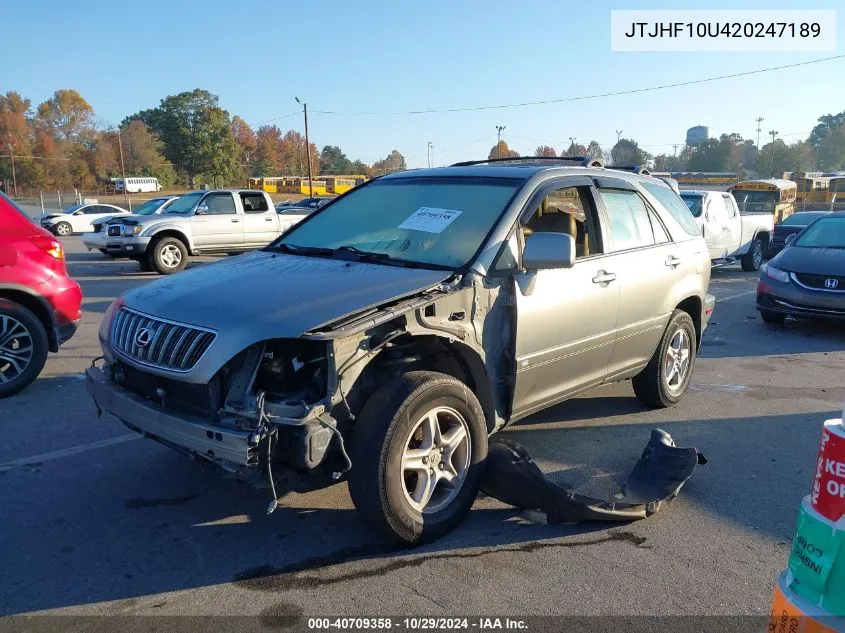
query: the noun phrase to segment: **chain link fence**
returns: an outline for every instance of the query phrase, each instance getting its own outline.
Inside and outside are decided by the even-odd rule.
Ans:
[[[807,211],[827,211],[831,212],[836,211],[845,211],[845,195],[843,198],[839,200],[828,201],[824,202],[796,202],[796,212]]]

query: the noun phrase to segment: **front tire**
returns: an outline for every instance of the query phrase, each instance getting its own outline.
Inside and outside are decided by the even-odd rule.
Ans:
[[[687,312],[675,309],[658,347],[648,364],[632,381],[635,394],[639,400],[648,405],[661,408],[672,406],[682,399],[688,387],[693,371],[697,349],[697,337],[693,321]]]
[[[774,325],[784,325],[787,316],[781,313],[764,310],[761,310],[761,317],[764,323]]]
[[[183,270],[187,264],[188,254],[187,249],[182,241],[173,237],[163,237],[151,244],[149,248],[149,265],[158,273],[164,275],[172,274]]]
[[[10,396],[26,388],[37,378],[44,366],[48,352],[48,338],[44,326],[36,316],[28,309],[11,301],[0,299],[0,398]]]
[[[764,254],[766,249],[764,242],[761,238],[755,238],[752,243],[747,253],[741,257],[741,266],[743,271],[751,272],[752,271],[758,271],[763,263]]]
[[[475,500],[487,450],[487,428],[483,411],[476,397],[464,383],[448,375],[424,370],[404,374],[375,392],[364,406],[353,430],[352,453],[352,468],[349,475],[349,490],[354,504],[364,519],[396,542],[410,544],[430,542],[452,530],[466,515]]]
[[[53,227],[53,231],[55,235],[62,237],[66,237],[72,235],[72,226],[67,222],[59,222]]]

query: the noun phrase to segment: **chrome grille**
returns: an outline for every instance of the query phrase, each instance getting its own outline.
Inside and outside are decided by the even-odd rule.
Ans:
[[[111,236],[120,236],[121,234],[121,226],[119,225],[112,225],[108,226],[108,235]]]
[[[115,315],[111,329],[111,345],[116,352],[139,363],[172,371],[185,372],[190,371],[202,357],[217,336],[214,331],[152,317],[121,306]]]

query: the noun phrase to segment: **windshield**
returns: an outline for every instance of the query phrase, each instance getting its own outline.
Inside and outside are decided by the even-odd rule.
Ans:
[[[202,197],[205,194],[202,192],[195,193],[192,193],[182,196],[166,209],[166,213],[186,213],[190,211]]]
[[[738,190],[734,189],[732,192],[736,200],[738,206],[741,212],[766,212],[773,213],[779,198],[779,192],[775,191],[753,190]]]
[[[681,193],[681,197],[686,204],[689,209],[694,217],[700,217],[702,212],[702,203],[703,197],[699,195],[690,195]]]
[[[817,219],[827,214],[825,213],[799,212],[790,216],[781,222],[782,225],[787,226],[806,226]]]
[[[845,248],[845,217],[831,217],[821,219],[806,228],[793,243],[794,246],[813,248]]]
[[[156,212],[161,206],[167,199],[158,198],[156,199],[152,199],[147,201],[135,209],[133,213],[137,215],[150,215]]]
[[[269,247],[274,248],[282,245],[336,249],[345,245],[369,253],[385,254],[392,259],[453,268],[459,268],[467,264],[478,250],[523,181],[518,179],[453,177],[429,178],[402,177],[375,181],[350,193],[311,216]]]
[[[82,208],[83,205],[73,205],[65,210],[63,213],[66,214],[71,214]]]

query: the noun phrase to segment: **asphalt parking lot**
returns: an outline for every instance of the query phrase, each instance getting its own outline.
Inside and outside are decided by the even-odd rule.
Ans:
[[[708,457],[669,509],[648,520],[624,525],[548,526],[537,516],[479,498],[467,522],[435,544],[411,550],[395,550],[385,546],[357,519],[344,483],[312,494],[285,493],[281,509],[266,517],[269,492],[248,489],[157,444],[137,438],[111,416],[98,419],[80,375],[98,353],[97,331],[102,314],[117,294],[158,277],[125,260],[112,261],[83,249],[80,237],[65,239],[70,273],[82,284],[85,295],[83,324],[74,339],[49,360],[41,377],[23,393],[0,402],[3,438],[0,444],[0,561],[0,615],[43,612],[72,614],[437,615],[521,614],[612,615],[768,614],[774,579],[785,566],[801,498],[809,491],[822,421],[837,416],[845,399],[845,329],[837,325],[791,322],[782,327],[765,327],[753,307],[756,276],[732,267],[714,271],[711,291],[719,299],[686,399],[674,409],[654,411],[639,405],[628,382],[601,388],[522,422],[505,433],[524,444],[546,472],[588,494],[612,490],[636,462],[654,426],[668,430],[680,446],[696,446]]]

